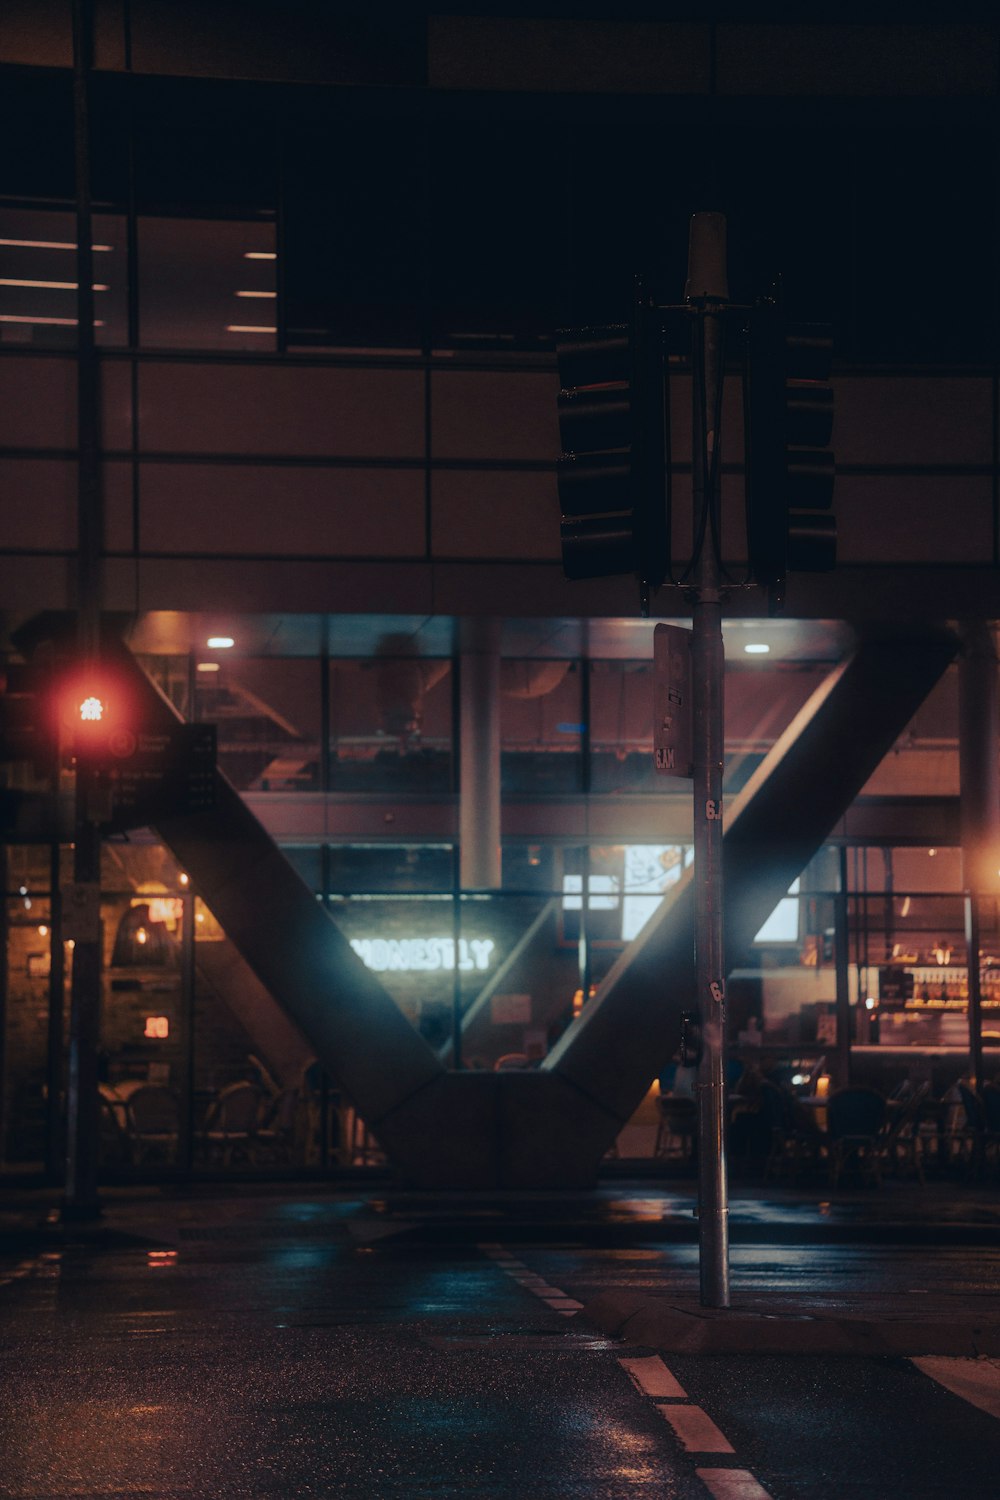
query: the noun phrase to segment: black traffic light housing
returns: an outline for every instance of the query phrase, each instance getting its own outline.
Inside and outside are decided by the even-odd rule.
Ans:
[[[834,457],[829,448],[833,426],[833,392],[828,382],[832,357],[832,331],[827,324],[790,324],[777,301],[764,301],[750,312],[744,384],[748,553],[752,575],[780,604],[788,571],[830,572],[836,564],[836,521],[830,512],[834,489]]]
[[[51,769],[58,736],[52,697],[52,677],[48,667],[31,662],[7,661],[0,670],[0,762],[31,761],[40,772],[48,773]]]
[[[666,372],[660,319],[638,282],[628,325],[559,331],[556,336],[557,363],[560,379],[559,418],[562,453],[557,469],[564,574],[571,579],[588,579],[632,573],[650,587],[659,588],[669,569],[668,491],[669,475],[666,463]]]

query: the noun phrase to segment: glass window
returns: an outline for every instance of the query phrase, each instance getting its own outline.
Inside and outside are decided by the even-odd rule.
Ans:
[[[314,846],[294,846],[284,845],[281,849],[283,856],[296,871],[308,887],[315,893],[319,894],[322,890],[322,850]]]
[[[4,850],[7,891],[11,894],[29,895],[35,892],[47,892],[49,888],[51,863],[48,849],[39,845],[17,844],[6,844]]]
[[[653,758],[653,695],[654,673],[652,662],[597,661],[590,663],[590,762],[591,790],[596,793],[664,790],[666,779],[656,773]]]
[[[6,1134],[0,1141],[0,1160],[13,1166],[40,1165],[44,1157],[47,1098],[47,1063],[51,964],[51,909],[48,897],[17,895],[6,903],[6,1026],[3,1089],[7,1104],[5,1113]]]
[[[186,655],[137,655],[137,660],[147,675],[171,702],[184,719],[193,721],[194,715],[190,706],[190,658]]]
[[[529,1067],[539,1062],[572,1019],[579,978],[577,952],[559,941],[560,914],[557,897],[499,894],[463,898],[460,904],[460,941],[463,960],[458,973],[462,1015],[463,1061],[470,1068]]]
[[[445,1044],[451,1033],[451,1018],[457,972],[470,965],[477,971],[491,966],[493,949],[488,932],[471,931],[463,937],[456,930],[453,901],[447,896],[372,895],[339,897],[331,904],[333,918],[362,962],[373,971],[406,1016],[435,1048]]]
[[[274,351],[277,347],[276,250],[274,224],[258,220],[223,220],[140,217],[138,225],[139,291],[139,344],[151,348]]]
[[[329,849],[329,892],[334,895],[422,892],[449,895],[453,888],[453,851],[451,845],[415,845],[397,846],[385,844],[334,846]]]
[[[580,669],[576,661],[504,659],[500,667],[501,779],[503,794],[512,795],[579,792],[582,787],[582,744],[583,734]]]
[[[552,126],[551,111],[541,120],[473,116],[463,108],[460,117],[437,120],[431,126],[430,225],[429,268],[433,342],[437,348],[501,343],[508,347],[530,347],[550,338],[566,304],[566,244],[569,208],[568,179],[562,154],[566,139]]]
[[[76,222],[73,212],[50,209],[4,208],[0,208],[0,339],[5,344],[51,348],[75,347],[77,323]],[[95,338],[99,345],[119,347],[127,344],[127,242],[124,216],[98,213],[93,220],[93,270]]]
[[[962,857],[960,848],[941,846],[917,846],[886,848],[857,846],[849,850],[847,862],[849,890],[861,893],[891,892],[930,893],[960,892],[962,888]]]
[[[513,891],[535,891],[557,896],[560,889],[559,880],[560,852],[551,845],[539,843],[504,843],[502,847],[502,884],[505,889]]]
[[[319,667],[314,659],[246,658],[221,656],[198,663],[194,704],[197,719],[217,725],[218,766],[239,791],[288,791],[317,789],[321,784],[321,701]]]
[[[400,794],[450,791],[452,784],[452,668],[449,660],[385,655],[361,661],[336,660],[330,664],[330,788],[337,792],[359,791]]]
[[[424,342],[425,166],[422,124],[411,117],[395,118],[396,108],[383,94],[374,113],[360,99],[339,118],[286,136],[284,175],[284,281],[289,347],[419,349]]]
[[[968,1046],[968,954],[965,935],[965,900],[958,889],[949,894],[910,890],[895,882],[871,894],[854,896],[849,905],[852,1004],[856,1007],[856,1040],[863,1045],[965,1050]],[[980,975],[984,1039],[1000,1042],[1000,933],[996,900],[980,900]],[[915,873],[927,875],[928,851],[906,851],[882,850],[894,874],[910,863]],[[899,859],[901,855],[916,855],[916,860]]]

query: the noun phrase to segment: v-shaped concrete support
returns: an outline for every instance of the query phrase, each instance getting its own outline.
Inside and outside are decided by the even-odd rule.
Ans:
[[[690,875],[681,882],[609,974],[595,999],[536,1073],[448,1073],[349,944],[224,777],[218,776],[218,804],[212,813],[162,819],[157,831],[187,871],[230,937],[271,995],[286,1009],[406,1178],[420,1186],[466,1188],[580,1186],[593,1181],[600,1160],[673,1048],[680,1011],[693,1001],[693,905]],[[744,955],[763,921],[829,834],[954,656],[957,642],[945,632],[869,637],[825,682],[789,727],[726,816],[725,851],[727,956],[731,968]],[[129,672],[150,725],[178,716],[123,646],[117,648],[121,669]]]

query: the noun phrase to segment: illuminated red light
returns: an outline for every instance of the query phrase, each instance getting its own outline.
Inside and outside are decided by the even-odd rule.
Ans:
[[[151,1039],[166,1039],[169,1035],[169,1018],[165,1016],[148,1016],[145,1020],[144,1037]]]

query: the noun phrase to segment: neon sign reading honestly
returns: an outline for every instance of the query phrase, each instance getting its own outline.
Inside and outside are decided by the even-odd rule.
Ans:
[[[384,939],[352,939],[350,945],[366,966],[376,972],[393,971],[402,972],[454,970],[456,963],[456,942],[451,937],[434,937],[424,938]],[[460,938],[457,943],[459,971],[485,970],[489,967],[495,946],[493,940]]]

